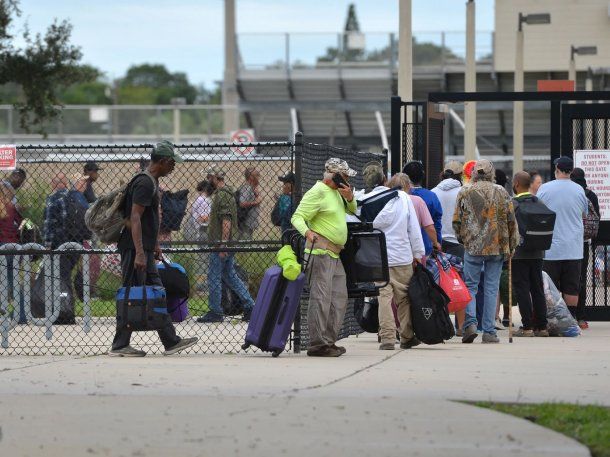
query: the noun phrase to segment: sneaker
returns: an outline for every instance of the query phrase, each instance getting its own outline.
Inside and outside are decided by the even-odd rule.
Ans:
[[[531,329],[525,329],[521,326],[520,328],[512,333],[513,336],[518,337],[534,337],[534,331]]]
[[[482,343],[489,344],[495,344],[500,342],[500,341],[497,335],[488,333],[484,333],[482,339]]]
[[[346,353],[346,348],[342,346],[338,346],[335,344],[334,343],[331,347],[340,351],[342,355]]]
[[[400,343],[400,348],[403,349],[408,349],[412,348],[421,344],[421,341],[419,340],[415,337],[414,337],[409,340]]]
[[[313,349],[308,349],[307,354],[308,356],[317,357],[338,357],[342,355],[341,349],[336,349],[331,346],[323,346]]]
[[[495,329],[498,330],[502,330],[506,328],[504,327],[508,327],[508,322],[505,326],[502,321],[498,316],[495,321]]]
[[[252,310],[253,309],[247,309],[249,310],[244,310],[244,312],[241,320],[243,321],[241,322],[249,322],[251,318]]]
[[[146,356],[146,352],[134,348],[128,345],[124,347],[119,349],[112,349],[108,352],[108,356],[115,357],[142,357]]]
[[[580,329],[584,330],[589,328],[589,325],[587,321],[583,320],[579,320],[578,323],[578,327],[579,325]]]
[[[503,318],[501,322],[504,328],[508,328],[509,326],[509,319],[507,318]]]
[[[534,332],[534,336],[537,337],[548,337],[550,336],[548,330],[546,329],[541,329],[539,330],[535,330]]]
[[[471,324],[463,330],[462,343],[467,344],[471,343],[476,339],[478,335],[477,332],[477,328],[475,324]]]
[[[199,323],[214,323],[223,322],[224,320],[224,316],[220,314],[216,313],[212,311],[210,311],[201,317],[196,320]]]
[[[187,348],[192,346],[197,343],[198,339],[196,336],[191,338],[186,338],[182,339],[176,344],[170,348],[165,350],[163,355],[167,356],[175,354]]]
[[[379,350],[395,350],[395,344],[392,342],[384,342],[386,343],[381,343],[379,347]]]

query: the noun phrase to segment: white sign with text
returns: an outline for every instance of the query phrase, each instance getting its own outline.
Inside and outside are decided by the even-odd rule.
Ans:
[[[588,188],[594,192],[598,197],[600,209],[600,219],[603,221],[610,221],[610,150],[574,150],[574,166],[584,170]]]

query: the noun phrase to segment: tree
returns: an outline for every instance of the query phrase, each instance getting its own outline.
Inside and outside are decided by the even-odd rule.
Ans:
[[[82,55],[80,48],[69,43],[72,27],[67,21],[55,21],[48,28],[44,35],[37,34],[33,39],[27,29],[22,33],[25,44],[22,48],[16,48],[12,42],[11,25],[14,17],[21,14],[17,0],[0,0],[0,87],[14,82],[19,88],[18,97],[13,103],[19,114],[20,125],[27,133],[33,130],[44,135],[46,123],[59,115],[60,111],[57,107],[61,103],[57,95],[61,89],[76,83],[94,80],[98,75],[97,71],[91,67],[79,65]]]
[[[119,90],[118,99],[120,104],[131,103],[170,104],[172,98],[185,98],[188,104],[192,104],[195,100],[198,94],[197,88],[190,84],[185,73],[180,72],[170,73],[164,65],[158,64],[143,64],[130,67],[127,72],[124,78],[119,81]]]

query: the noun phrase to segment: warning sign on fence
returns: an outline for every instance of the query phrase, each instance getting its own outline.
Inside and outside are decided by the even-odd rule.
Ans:
[[[11,170],[15,170],[17,162],[17,150],[16,145],[0,145],[0,170],[4,171]]]
[[[236,154],[246,156],[251,154],[255,151],[255,147],[248,145],[255,142],[254,130],[250,129],[239,129],[241,130],[232,131],[230,137],[230,142],[236,144],[242,144],[245,146],[235,146],[230,149]]]
[[[575,166],[584,170],[588,188],[592,190],[598,196],[600,209],[600,217],[602,221],[610,221],[610,150],[574,150],[574,157]]]

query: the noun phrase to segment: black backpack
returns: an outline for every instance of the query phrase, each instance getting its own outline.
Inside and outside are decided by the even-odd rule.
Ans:
[[[356,203],[361,207],[360,220],[364,222],[373,222],[379,213],[386,205],[390,201],[397,197],[399,188],[393,188],[382,191],[375,195],[358,202]]]
[[[377,333],[379,330],[379,325],[378,310],[379,306],[377,298],[372,298],[368,301],[365,301],[364,297],[354,299],[354,316],[359,325],[365,332],[372,333]]]
[[[516,200],[515,216],[517,221],[521,241],[520,248],[527,251],[547,250],[551,247],[555,222],[556,218],[556,213],[551,210],[535,196],[522,200]]]
[[[184,268],[180,265],[176,263],[169,263],[163,260],[163,263],[158,268],[158,273],[165,289],[166,290],[167,300],[180,299],[187,299],[190,295],[190,284],[188,276]]]
[[[68,193],[66,197],[66,210],[67,214],[66,219],[65,233],[68,241],[73,241],[82,242],[80,241],[91,239],[92,233],[87,227],[85,223],[85,215],[89,206],[83,195],[76,190],[72,189]]]
[[[414,272],[409,284],[408,294],[410,299],[411,319],[414,332],[416,337],[424,343],[430,345],[442,343],[455,335],[455,329],[450,319],[447,306],[450,300],[444,291],[435,281],[432,273],[420,264],[416,264]]]
[[[188,201],[188,190],[181,190],[176,192],[163,191],[161,198],[162,218],[160,226],[161,230],[165,232],[180,230],[181,224],[186,212]]]

